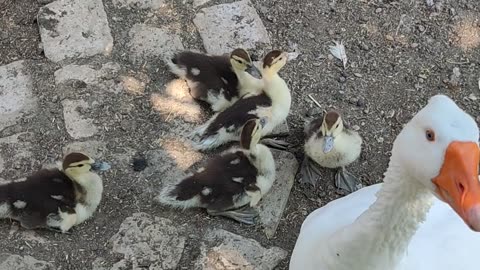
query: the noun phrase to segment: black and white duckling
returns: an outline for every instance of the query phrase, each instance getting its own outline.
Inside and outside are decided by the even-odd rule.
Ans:
[[[319,118],[314,120],[307,125],[305,131],[306,135],[305,152],[305,157],[302,165],[301,174],[302,175],[301,182],[315,185],[320,175],[317,165],[328,168],[339,168],[335,176],[335,185],[339,188],[352,192],[362,187],[361,182],[354,176],[348,172],[345,168],[359,157],[361,152],[362,139],[358,133],[345,127],[341,115],[335,111],[328,111],[323,118]]]
[[[163,204],[184,209],[194,207],[206,208],[210,215],[227,217],[242,223],[253,224],[257,213],[252,207],[256,206],[264,195],[270,190],[275,179],[275,164],[270,148],[258,143],[261,137],[261,127],[265,122],[258,119],[248,120],[243,129],[241,135],[240,147],[234,147],[210,159],[205,167],[201,168],[195,173],[177,183],[165,186],[158,197],[158,201]]]
[[[261,73],[252,61],[248,52],[243,49],[235,49],[228,55],[211,55],[189,51],[183,51],[175,54],[166,60],[171,72],[186,80],[189,87],[191,96],[196,99],[206,102],[210,105],[213,111],[221,111],[230,105],[243,95],[250,92],[259,93],[263,85],[261,79]]]
[[[13,182],[0,186],[0,218],[12,219],[20,222],[21,226],[27,229],[43,228],[64,233],[68,232],[72,227],[81,223],[91,217],[102,199],[103,186],[101,178],[90,170],[101,170],[105,168],[105,163],[97,163],[89,157],[81,153],[70,153],[63,158],[62,168],[43,169],[27,177],[25,181]]]
[[[206,123],[196,129],[192,134],[194,148],[198,150],[205,150],[212,149],[229,142],[239,140],[242,127],[248,120],[257,118],[263,119],[266,123],[262,130],[262,137],[271,133],[275,127],[285,121],[289,113],[291,104],[291,96],[289,88],[285,82],[278,74],[279,70],[287,63],[288,53],[281,51],[275,50],[270,52],[264,57],[262,67],[262,75],[263,87],[260,94],[247,94],[234,103],[229,107],[222,111],[213,115]],[[269,139],[263,141],[272,146],[281,148],[287,145],[283,142]],[[199,136],[198,140],[194,139]]]

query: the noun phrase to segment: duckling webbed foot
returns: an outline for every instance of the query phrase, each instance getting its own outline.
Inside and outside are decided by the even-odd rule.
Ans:
[[[237,221],[238,222],[246,224],[251,225],[255,224],[255,219],[258,215],[257,211],[251,207],[247,205],[237,209],[228,210],[226,211],[222,211],[207,209],[207,213],[213,216],[223,216]]]
[[[305,156],[301,166],[299,183],[307,183],[312,185],[315,187],[321,175],[321,172],[317,163],[313,161],[307,156]]]
[[[363,186],[360,180],[350,173],[343,167],[339,169],[335,175],[335,183],[336,187],[344,190],[350,193],[355,191],[363,187]]]
[[[286,142],[286,141],[269,138],[264,138],[259,142],[261,143],[272,148],[274,148],[280,150],[286,150],[289,146],[290,148],[290,144]]]

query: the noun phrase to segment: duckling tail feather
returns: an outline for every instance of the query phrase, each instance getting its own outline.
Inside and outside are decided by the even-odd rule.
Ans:
[[[165,185],[156,199],[159,203],[170,206],[176,208],[181,208],[183,209],[202,206],[200,199],[200,195],[201,189],[197,190],[196,186],[187,185],[183,184],[188,178],[179,183],[170,183]]]

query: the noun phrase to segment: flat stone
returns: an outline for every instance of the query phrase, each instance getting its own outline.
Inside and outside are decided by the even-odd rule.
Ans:
[[[211,1],[212,0],[193,0],[193,5],[194,7],[198,7],[203,5]]]
[[[75,142],[71,143],[67,145],[62,148],[63,155],[65,155],[72,152],[81,152],[89,156],[94,159],[102,158],[104,155],[105,150],[106,152],[106,143],[101,141],[91,140],[87,140],[89,141]]]
[[[4,160],[0,154],[0,173],[3,172],[4,168],[5,170],[4,164],[5,164]]]
[[[99,54],[109,55],[113,47],[113,40],[102,1],[98,0],[63,0],[53,2],[40,8],[38,15],[38,21],[41,38],[43,44],[45,56],[52,61],[57,62],[70,58],[84,58]]]
[[[64,118],[66,129],[70,136],[74,138],[74,139],[78,139],[92,136],[97,133],[98,129],[93,123],[93,119],[86,118],[81,115],[76,109],[81,108],[87,109],[89,106],[87,102],[83,100],[64,100],[62,102]]]
[[[196,15],[193,21],[196,26],[203,41],[204,47],[208,53],[215,54],[221,54],[230,52],[234,49],[240,47],[247,49],[253,49],[259,46],[263,47],[270,44],[270,40],[267,32],[260,18],[252,4],[248,0],[244,0],[227,4],[223,4],[201,9]]]
[[[265,137],[269,137],[280,136],[278,137],[284,136],[288,136],[289,134],[289,129],[287,121],[286,120],[279,125],[274,128],[271,133],[267,136]]]
[[[88,65],[81,65],[71,64],[59,69],[54,73],[56,85],[60,85],[74,81],[78,82],[71,84],[75,87],[83,88],[91,86],[94,86],[104,91],[118,93],[122,91],[122,87],[115,82],[116,79],[121,69],[120,64],[109,62],[102,65],[101,69],[95,69]]]
[[[182,42],[179,36],[169,29],[164,27],[160,28],[149,26],[145,24],[136,24],[131,29],[129,33],[130,40],[128,46],[130,50],[130,61],[134,63],[141,64],[145,61],[152,61],[152,59],[157,59],[162,58],[168,54],[180,50],[184,50]]]
[[[31,112],[35,109],[37,103],[36,98],[32,92],[32,82],[30,74],[24,66],[24,61],[18,61],[7,65],[0,66],[0,130],[1,130],[16,123],[22,116]]]
[[[145,10],[146,9],[158,9],[164,6],[165,6],[165,0],[113,0],[112,2],[114,6],[118,8],[139,9]]]
[[[288,254],[286,251],[278,247],[266,248],[260,245],[257,241],[243,237],[221,229],[208,230],[200,247],[200,255],[195,264],[194,270],[205,270],[238,269],[247,270],[260,269],[264,270],[273,269],[278,265],[281,260],[285,259]]]
[[[260,221],[264,228],[264,232],[268,238],[272,238],[275,234],[276,230],[281,219],[287,203],[290,192],[295,180],[295,176],[298,169],[298,163],[294,155],[289,152],[271,149],[276,165],[276,179],[271,189],[262,199],[258,207]]]
[[[38,260],[30,256],[23,256],[5,253],[0,253],[0,270],[20,269],[31,270],[52,270],[56,269],[52,264],[47,262]]]
[[[157,217],[144,213],[135,213],[124,221],[121,225],[119,230],[110,240],[113,246],[113,251],[124,255],[124,259],[116,263],[111,269],[117,269],[124,265],[131,265],[130,269],[175,269],[180,261],[184,248],[186,239],[183,235],[183,229],[179,226],[168,219]]]

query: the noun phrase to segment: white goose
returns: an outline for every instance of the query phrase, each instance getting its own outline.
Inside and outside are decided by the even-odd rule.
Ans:
[[[384,178],[384,183],[367,187],[332,202],[310,214],[304,222],[290,261],[290,270],[381,270],[475,270],[480,269],[480,264],[476,257],[480,249],[480,234],[474,233],[480,230],[480,183],[478,175],[479,159],[479,130],[474,120],[446,96],[438,95],[431,98],[427,106],[420,111],[404,128],[394,142],[389,166]]]

